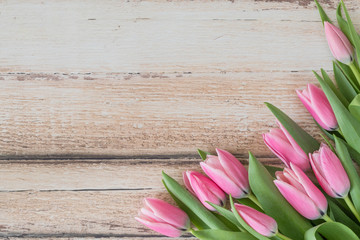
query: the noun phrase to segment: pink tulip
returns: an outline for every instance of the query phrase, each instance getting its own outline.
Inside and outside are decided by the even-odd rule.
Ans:
[[[290,168],[290,162],[296,165],[305,171],[309,169],[310,165],[309,160],[306,154],[282,125],[280,122],[277,122],[280,128],[281,129],[271,129],[269,133],[263,134],[263,138],[265,143],[270,150],[283,161],[286,166]]]
[[[309,154],[310,159],[312,168],[319,183],[325,192],[330,196],[336,198],[342,198],[346,197],[349,191],[350,187],[350,182],[346,172],[336,154],[332,152],[330,148],[326,144],[321,144],[320,149],[312,154]]]
[[[233,155],[226,151],[220,149],[216,149],[218,156],[208,155],[206,160],[200,164],[204,172],[225,192],[232,195],[235,198],[241,198],[246,197],[249,193],[249,188],[248,173],[245,167],[241,164],[239,160],[234,157]]]
[[[190,222],[189,218],[185,212],[178,208],[162,200],[157,199],[153,198],[146,198],[144,201],[145,206],[141,209],[139,213],[139,217],[136,217],[135,219],[149,228],[162,234],[171,237],[177,237],[181,236],[183,232],[190,228]]]
[[[248,206],[239,204],[234,204],[235,208],[243,220],[258,233],[264,236],[269,237],[275,236],[278,230],[277,222],[271,217],[252,208]]]
[[[308,84],[307,88],[302,91],[298,90],[296,91],[300,99],[303,104],[319,125],[323,128],[327,130],[332,131],[338,128],[338,124],[334,113],[329,102],[326,97],[325,93],[319,88],[313,84]]]
[[[327,39],[329,47],[335,59],[345,64],[350,64],[353,60],[353,54],[354,50],[353,47],[343,32],[338,28],[330,23],[325,21],[324,23],[326,39]]]
[[[325,197],[322,193],[311,181],[300,168],[292,164],[291,165],[292,170],[286,167],[283,172],[276,172],[277,180],[273,181],[285,199],[302,215],[306,218],[312,220],[321,218],[326,213],[327,209],[327,201]]]
[[[207,203],[207,201],[220,206],[224,206],[226,201],[226,196],[224,192],[210,179],[202,174],[198,172],[192,171],[187,171],[183,173],[183,178],[185,185],[190,192],[198,198],[203,205],[211,211],[217,210]]]

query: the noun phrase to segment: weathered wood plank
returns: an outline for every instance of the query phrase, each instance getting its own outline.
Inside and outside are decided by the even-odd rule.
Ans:
[[[181,172],[187,169],[200,170],[199,159],[184,159],[162,160],[154,159],[145,161],[137,159],[116,159],[103,161],[99,160],[83,160],[79,162],[64,160],[53,161],[49,160],[4,161],[0,163],[0,237],[9,236],[26,238],[31,237],[49,238],[62,236],[72,238],[82,237],[86,238],[105,237],[141,239],[152,238],[156,239],[160,236],[144,228],[133,219],[142,204],[142,198],[151,196],[165,199],[171,201],[161,182],[161,169],[165,171],[176,179],[181,181]],[[262,158],[261,161],[270,164],[280,164],[279,160],[272,158]],[[244,156],[240,160],[245,161]]]
[[[0,152],[3,157],[22,155],[103,155],[101,156],[172,154],[195,154],[196,148],[211,149],[217,147],[224,148],[235,153],[243,153],[251,149],[257,154],[263,155],[268,152],[263,144],[261,135],[275,124],[275,120],[262,102],[269,101],[280,107],[313,134],[315,127],[311,122],[311,118],[297,98],[294,89],[304,87],[307,83],[316,81],[311,72],[284,73],[280,72],[270,74],[265,72],[255,73],[242,72],[238,73],[208,74],[203,73],[183,74],[137,74],[133,75],[123,74],[59,74],[55,75],[41,74],[3,74],[0,86]]]
[[[201,170],[199,165],[200,157],[196,158],[162,159],[117,159],[95,160],[83,160],[79,161],[67,160],[36,160],[14,161],[4,161],[0,162],[0,192],[26,191],[110,191],[164,190],[161,180],[161,171],[163,170],[177,179],[181,181],[181,173],[186,170]],[[281,165],[281,161],[274,157],[261,158],[262,163],[270,165]],[[247,156],[242,156],[238,158],[245,164],[247,164]],[[146,174],[143,173],[146,168]]]
[[[2,72],[173,72],[268,71],[312,70],[322,67],[330,68],[330,54],[325,41],[318,14],[313,1],[278,0],[268,1],[245,0],[239,1],[119,1],[107,0],[100,3],[87,0],[73,1],[67,0],[46,2],[37,0],[2,1],[0,20],[1,33],[0,62]],[[360,16],[354,12],[359,9],[359,1],[347,1],[355,23],[360,22]],[[324,2],[324,7],[333,17],[338,0]]]

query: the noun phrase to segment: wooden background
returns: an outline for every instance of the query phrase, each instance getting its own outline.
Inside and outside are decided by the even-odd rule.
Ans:
[[[130,1],[59,0],[55,1],[23,0],[0,2],[0,230],[0,237],[11,239],[88,239],[96,238],[149,239],[166,239],[138,224],[134,219],[145,195],[169,199],[161,183],[161,169],[177,179],[181,179],[181,172],[187,169],[199,169],[196,148],[212,151],[217,147],[229,150],[246,163],[247,151],[252,150],[255,155],[268,164],[281,165],[263,144],[261,134],[276,125],[274,119],[262,102],[269,101],[281,108],[312,134],[317,134],[314,125],[293,91],[315,81],[311,70],[325,69],[331,71],[331,58],[317,11],[311,0],[249,0],[233,1],[187,0],[167,1],[160,0]],[[360,23],[359,4],[357,0],[346,1],[355,23]],[[333,17],[337,1],[323,0],[324,9]]]

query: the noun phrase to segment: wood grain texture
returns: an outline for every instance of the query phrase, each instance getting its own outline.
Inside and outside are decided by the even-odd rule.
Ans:
[[[235,153],[246,164],[246,151],[251,149],[265,163],[279,165],[280,161],[273,158],[262,142],[261,134],[275,125],[275,120],[262,102],[269,101],[283,109],[311,134],[317,136],[318,132],[293,91],[315,81],[311,71],[321,68],[331,71],[331,57],[315,5],[309,0],[253,0],[231,1],[186,0],[166,1],[158,0],[122,1],[61,0],[57,1],[16,0],[0,2],[0,157],[0,239],[168,239],[143,227],[133,219],[141,205],[141,199],[149,195],[170,200],[160,183],[160,171],[164,169],[178,180],[185,169],[199,169],[196,148],[213,151],[216,146]],[[360,22],[359,1],[346,1],[355,23]],[[321,1],[325,9],[333,17],[337,1]]]
[[[142,199],[147,196],[158,197],[173,202],[165,192],[161,180],[161,170],[165,171],[181,183],[181,173],[187,169],[200,170],[199,163],[200,159],[179,158],[162,160],[156,159],[138,159],[84,160],[80,162],[65,160],[50,160],[4,161],[0,163],[0,237],[23,237],[27,238],[33,235],[45,238],[66,236],[70,238],[79,237],[90,238],[94,237],[139,238],[157,238],[160,236],[152,232],[136,222],[134,218],[142,204]],[[279,160],[272,158],[260,159],[268,164],[279,164]],[[244,158],[239,158],[245,163],[248,161]],[[146,169],[146,175],[142,169]]]
[[[235,153],[243,153],[250,149],[254,149],[255,154],[265,155],[269,153],[262,141],[261,133],[267,132],[270,126],[275,126],[275,120],[262,102],[269,101],[280,107],[312,133],[315,131],[315,124],[305,125],[312,120],[297,98],[294,89],[304,87],[306,83],[315,81],[311,72],[286,73],[282,72],[271,73],[271,79],[269,73],[242,73],[161,74],[135,75],[111,74],[61,74],[54,76],[46,74],[3,74],[6,80],[1,81],[0,90],[1,109],[0,116],[0,152],[4,158],[28,155],[77,155],[92,156],[165,155],[194,154],[197,148],[212,150],[216,147],[224,148]]]

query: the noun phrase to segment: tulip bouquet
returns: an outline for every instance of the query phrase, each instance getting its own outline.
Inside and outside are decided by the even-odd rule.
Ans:
[[[360,232],[360,177],[358,171],[360,160],[360,37],[356,31],[343,1],[339,4],[336,13],[338,28],[333,24],[320,5],[315,1],[320,13],[329,47],[334,57],[333,66],[335,83],[322,68],[319,74],[314,72],[321,88],[310,83],[305,90],[297,91],[298,96],[322,132],[322,143],[312,137],[283,112],[268,102],[266,104],[276,118],[278,127],[263,135],[264,143],[286,165],[284,169],[264,165],[249,151],[249,164],[246,169],[230,152],[216,148],[216,155],[198,149],[202,161],[200,165],[205,175],[196,171],[187,171],[183,173],[183,186],[163,172],[163,184],[178,206],[176,207],[159,199],[149,198],[145,199],[145,206],[141,209],[137,220],[153,230],[170,237],[179,237],[185,232],[189,232],[199,239],[214,240],[222,239],[253,240],[257,239],[264,240],[271,239],[316,240],[320,239],[335,240],[359,240]],[[312,173],[315,177],[309,178]]]

